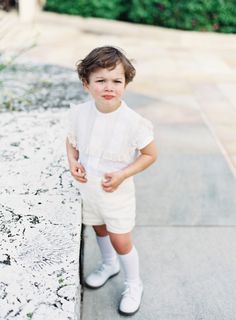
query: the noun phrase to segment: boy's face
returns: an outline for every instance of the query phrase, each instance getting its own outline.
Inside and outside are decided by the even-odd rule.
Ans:
[[[120,104],[121,99],[125,89],[126,84],[125,83],[125,77],[123,65],[119,62],[113,70],[111,70],[104,68],[99,69],[92,73],[89,78],[89,83],[85,83],[84,86],[94,99],[97,105],[101,110],[105,108],[107,111],[111,110],[115,110]]]

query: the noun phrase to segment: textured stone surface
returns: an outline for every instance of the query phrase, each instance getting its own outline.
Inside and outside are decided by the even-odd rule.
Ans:
[[[15,110],[20,111],[45,110],[55,108],[69,107],[69,102],[78,102],[86,95],[79,82],[75,71],[71,69],[54,65],[28,62],[17,64],[13,61],[9,64],[10,56],[0,54],[0,65],[4,67],[1,71],[1,78],[0,87],[1,91],[0,100],[0,110],[3,111]]]
[[[0,155],[0,223],[1,233],[0,256],[0,281],[1,319],[38,319],[38,320],[55,318],[63,320],[68,319],[78,319],[80,306],[79,261],[81,214],[81,206],[79,192],[69,173],[66,161],[65,146],[65,135],[66,129],[65,120],[67,111],[64,109],[51,111],[35,112],[19,112],[1,114],[0,124],[1,130],[0,148],[2,151]]]
[[[37,195],[46,193],[52,195],[73,192],[72,184],[66,161],[65,144],[67,109],[61,111],[56,109],[52,111],[36,111],[28,113],[26,112],[2,114],[0,119],[1,131],[0,147],[2,151],[0,155],[1,171],[0,190],[0,194],[28,194]]]

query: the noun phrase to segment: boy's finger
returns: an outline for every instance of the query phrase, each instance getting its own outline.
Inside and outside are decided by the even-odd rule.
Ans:
[[[105,185],[110,185],[111,184],[111,180],[104,180],[101,182]]]
[[[110,182],[104,182],[106,183],[102,183],[103,187],[107,188],[111,188],[112,187],[112,183]]]
[[[104,191],[110,192],[114,191],[113,190],[112,186],[107,186],[109,187],[104,186],[106,187],[103,187]]]
[[[76,172],[77,176],[84,177],[86,176],[86,172],[85,171],[81,171],[80,168],[77,173]]]
[[[80,171],[85,172],[85,170],[84,166],[80,164],[78,168],[79,168]]]
[[[77,177],[81,178],[85,178],[87,176],[84,174],[77,174]]]
[[[103,181],[107,181],[111,180],[111,177],[105,174],[102,179]]]
[[[78,181],[82,180],[86,182],[87,180],[88,179],[84,176],[81,176],[76,173],[77,174],[73,174],[73,177]]]
[[[85,171],[85,169],[83,165],[81,165],[81,168],[84,173]]]

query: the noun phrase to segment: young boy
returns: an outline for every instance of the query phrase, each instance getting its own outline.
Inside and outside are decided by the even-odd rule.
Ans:
[[[105,46],[93,49],[77,66],[77,71],[85,89],[93,99],[81,104],[72,106],[70,112],[70,131],[67,138],[67,152],[71,175],[80,183],[80,188],[83,204],[82,223],[93,226],[102,258],[102,263],[96,270],[86,277],[85,282],[88,287],[95,289],[101,287],[112,277],[118,274],[120,270],[120,261],[124,269],[125,277],[125,289],[117,310],[123,315],[134,315],[139,309],[143,291],[143,286],[139,273],[139,262],[138,253],[132,242],[131,232],[135,224],[135,192],[133,176],[151,165],[158,158],[153,136],[153,128],[151,123],[126,105],[122,98],[127,85],[133,78],[135,74],[135,68],[123,53],[115,47]]]

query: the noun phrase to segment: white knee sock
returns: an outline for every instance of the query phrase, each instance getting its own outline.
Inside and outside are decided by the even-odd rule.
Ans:
[[[129,253],[124,255],[119,255],[122,265],[124,269],[125,276],[125,280],[126,282],[135,284],[140,282],[139,269],[139,258],[138,253],[135,247],[133,245],[133,247]]]
[[[111,243],[109,236],[99,237],[101,236],[96,236],[98,245],[101,253],[102,259],[102,261],[104,264],[111,265],[115,263],[117,259],[117,255],[116,252]]]

